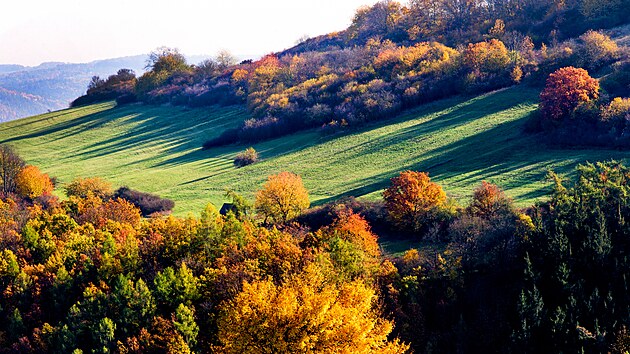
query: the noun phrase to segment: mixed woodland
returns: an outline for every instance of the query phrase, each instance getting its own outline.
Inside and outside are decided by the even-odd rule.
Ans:
[[[22,159],[12,147],[0,144],[0,353],[488,353],[626,353],[630,351],[630,223],[630,168],[615,160],[576,166],[575,178],[568,179],[550,171],[548,199],[525,208],[519,207],[496,185],[484,181],[470,192],[469,203],[459,204],[426,171],[400,170],[376,202],[349,197],[313,207],[300,176],[285,170],[269,176],[251,200],[227,189],[228,205],[191,210],[187,217],[172,217],[173,201],[125,187],[116,190],[100,177],[78,178],[64,185]],[[123,104],[166,104],[188,106],[245,105],[252,118],[204,144],[206,149],[229,144],[247,144],[307,129],[319,129],[326,134],[339,134],[374,120],[385,119],[416,105],[455,95],[473,95],[514,85],[540,87],[540,107],[529,119],[523,134],[538,134],[547,144],[601,146],[627,149],[630,145],[630,50],[614,38],[629,23],[629,0],[412,0],[406,4],[386,0],[358,10],[347,30],[304,40],[289,50],[238,63],[228,52],[193,66],[176,49],[160,48],[150,55],[144,75],[124,68],[105,79],[94,77],[85,95],[72,102],[77,106],[111,99]],[[389,236],[417,241],[425,246],[396,255],[384,253],[378,239]],[[249,148],[233,161],[239,167],[257,162],[258,154]]]

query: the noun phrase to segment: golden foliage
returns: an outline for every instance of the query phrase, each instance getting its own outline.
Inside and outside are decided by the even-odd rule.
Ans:
[[[419,75],[442,68],[446,64],[459,54],[456,50],[448,47],[436,42],[423,42],[411,47],[407,47],[403,46],[399,47],[387,48],[379,53],[374,60],[374,68],[380,72],[389,72],[391,76],[402,75],[410,76]]]
[[[602,120],[609,121],[613,120],[624,119],[628,115],[630,115],[630,98],[626,98],[616,97],[606,106],[602,110],[601,116]]]
[[[65,187],[66,193],[69,196],[74,196],[83,198],[88,196],[90,193],[101,198],[104,198],[113,195],[112,184],[98,177],[92,177],[90,178],[77,178],[75,179]]]
[[[331,283],[323,276],[321,267],[311,265],[303,273],[297,274],[280,286],[269,280],[257,281],[245,284],[241,293],[225,305],[218,321],[219,332],[218,337],[222,345],[221,352],[232,353],[405,353],[409,347],[397,340],[388,341],[387,337],[393,328],[393,323],[380,317],[376,302],[376,294],[372,289],[361,281],[339,284]]]
[[[602,32],[590,30],[579,37],[582,43],[583,59],[587,65],[613,59],[620,52],[616,42]]]
[[[494,72],[502,70],[509,64],[510,60],[508,51],[504,43],[496,39],[490,39],[492,40],[476,43],[470,43],[463,54],[465,63],[474,70],[486,72]]]
[[[41,172],[37,166],[28,165],[20,171],[16,180],[17,190],[20,195],[25,197],[34,198],[51,193],[53,189],[53,185],[48,175]]]
[[[258,191],[256,195],[255,206],[256,210],[265,216],[265,218],[270,218],[277,222],[284,222],[297,216],[310,205],[308,193],[304,186],[300,176],[289,172],[282,172],[276,175],[269,176],[262,189]]]
[[[105,202],[98,197],[91,195],[83,199],[73,200],[76,204],[77,214],[77,220],[81,223],[88,222],[98,228],[103,228],[111,221],[129,225],[136,227],[139,225],[141,218],[140,210],[131,203],[126,200],[119,198],[111,199]]]

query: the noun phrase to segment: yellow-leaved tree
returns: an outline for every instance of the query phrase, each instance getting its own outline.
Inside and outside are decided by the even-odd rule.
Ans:
[[[310,205],[308,193],[304,186],[300,176],[290,172],[282,172],[278,174],[269,176],[262,189],[256,193],[255,207],[258,212],[265,216],[266,221],[269,217],[275,222],[284,222],[297,216]]]
[[[18,174],[16,180],[17,190],[20,195],[24,197],[34,198],[51,193],[54,187],[52,182],[48,175],[41,172],[37,166],[27,165]]]
[[[380,317],[375,291],[361,280],[339,284],[326,279],[320,266],[312,264],[302,272],[290,277],[283,285],[277,285],[270,279],[248,283],[244,283],[243,290],[223,307],[218,322],[218,336],[221,346],[217,351],[225,353],[363,353],[405,353],[409,347],[398,340],[388,340],[388,336],[394,327],[392,322]]]

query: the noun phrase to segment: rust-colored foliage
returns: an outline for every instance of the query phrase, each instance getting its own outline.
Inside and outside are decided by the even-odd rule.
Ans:
[[[430,211],[442,205],[446,202],[446,195],[441,186],[431,181],[428,174],[423,172],[405,171],[398,176],[391,179],[391,186],[384,191],[383,194],[389,215],[393,222],[400,227],[407,228],[418,229],[422,218]]]
[[[139,209],[129,202],[120,198],[110,199],[104,203],[100,198],[93,196],[89,196],[88,198],[78,201],[78,214],[77,221],[83,223],[88,222],[99,228],[103,228],[107,225],[108,221],[112,221],[130,225],[135,227],[139,225],[141,219],[141,215]]]
[[[34,198],[51,193],[53,189],[53,185],[48,175],[41,172],[37,166],[28,165],[20,171],[16,178],[17,190],[22,197]]]
[[[558,69],[547,78],[546,85],[540,96],[540,107],[543,117],[548,120],[558,122],[570,115],[580,104],[585,103],[598,98],[599,84],[597,80],[592,78],[586,70],[580,68],[570,67]]]
[[[269,176],[267,181],[261,190],[257,192],[256,197],[255,206],[258,211],[267,218],[271,218],[276,222],[285,222],[297,216],[310,205],[308,193],[304,186],[300,176],[289,172],[282,172],[276,175]]]
[[[505,193],[496,185],[483,181],[481,185],[474,190],[472,202],[468,208],[467,211],[473,215],[484,217],[489,217],[499,211],[508,209],[511,205],[511,199],[505,195]]]
[[[351,210],[345,210],[340,213],[338,220],[332,226],[333,230],[354,244],[360,247],[366,253],[373,257],[380,257],[380,249],[377,241],[377,237],[371,230],[371,228],[367,221],[360,215],[355,213]]]

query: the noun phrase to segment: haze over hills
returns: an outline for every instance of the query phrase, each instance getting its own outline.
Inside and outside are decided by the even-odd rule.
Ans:
[[[39,114],[60,109],[67,108],[71,101],[85,93],[88,84],[93,76],[107,77],[122,68],[132,69],[138,74],[142,73],[146,64],[147,54],[133,56],[101,60],[85,63],[71,63],[49,62],[32,67],[17,65],[0,64],[0,122]],[[186,57],[192,63],[197,63],[207,59],[210,55],[195,55]]]
[[[104,60],[81,64],[63,63],[44,63],[35,67],[26,67],[18,65],[0,65],[0,121],[7,121],[27,116],[44,113],[49,110],[56,110],[66,108],[73,99],[84,93],[92,76],[106,76],[121,68],[129,68],[137,72],[142,72],[146,55]]]

